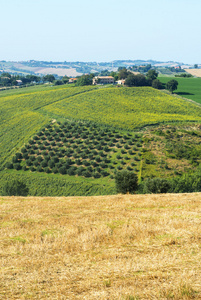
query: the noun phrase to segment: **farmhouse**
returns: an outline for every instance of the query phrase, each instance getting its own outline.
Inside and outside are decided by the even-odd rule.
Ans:
[[[125,80],[124,79],[122,80],[118,80],[117,83],[119,85],[125,85]]]
[[[16,80],[17,85],[22,85],[23,84],[22,80]]]
[[[113,84],[114,82],[114,77],[110,76],[97,76],[93,78],[93,82],[94,86],[96,84]]]
[[[69,83],[75,83],[77,80],[77,78],[70,78],[69,81]]]

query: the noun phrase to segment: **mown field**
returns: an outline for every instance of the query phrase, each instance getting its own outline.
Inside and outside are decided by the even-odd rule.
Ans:
[[[86,195],[114,193],[114,176],[116,171],[124,169],[138,173],[140,179],[142,174],[142,161],[143,135],[142,128],[152,125],[161,124],[183,124],[187,122],[201,123],[201,108],[195,104],[148,87],[140,88],[95,87],[91,86],[85,87],[64,86],[60,87],[43,86],[20,89],[0,92],[0,116],[1,120],[0,127],[0,166],[2,171],[0,189],[5,183],[6,178],[23,176],[28,185],[30,185],[30,177],[43,173],[43,180],[46,175],[46,186],[54,184],[50,190],[39,188],[41,194],[34,193],[35,183],[30,186],[31,195],[44,195],[45,191],[50,195],[55,195],[58,191],[58,184],[60,180],[60,195],[80,195],[77,179]],[[75,193],[72,194],[71,181],[75,180]],[[51,180],[54,176],[56,181]],[[104,179],[109,181],[105,184]],[[66,186],[69,181],[69,187]]]
[[[200,242],[201,210],[201,193],[192,194],[130,195],[123,196],[119,195],[114,196],[54,198],[18,197],[0,197],[0,256],[1,260],[0,273],[0,299],[122,299],[178,299],[201,299],[201,246]]]
[[[201,69],[186,69],[184,70],[194,76],[201,77]]]
[[[174,93],[178,95],[192,100],[200,104],[201,104],[201,78],[187,78],[169,77],[161,77],[159,78],[161,82],[166,83],[171,80],[174,79],[178,81],[178,88]]]

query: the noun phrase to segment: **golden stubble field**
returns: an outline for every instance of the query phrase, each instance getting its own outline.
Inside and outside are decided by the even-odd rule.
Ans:
[[[0,299],[116,299],[201,299],[201,193],[188,194],[132,195],[117,195],[113,196],[53,198],[17,197],[0,197]]]
[[[194,76],[201,77],[201,69],[186,69],[184,70]]]

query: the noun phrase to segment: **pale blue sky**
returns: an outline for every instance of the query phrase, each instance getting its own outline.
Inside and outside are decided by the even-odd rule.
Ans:
[[[121,59],[151,59],[165,61],[173,60],[188,63],[201,63],[201,0],[110,0],[4,0],[0,0],[0,23],[1,27],[0,34],[0,60],[26,60],[30,59],[52,61],[109,61]]]

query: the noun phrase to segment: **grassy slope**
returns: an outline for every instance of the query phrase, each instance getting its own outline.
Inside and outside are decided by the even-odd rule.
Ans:
[[[171,80],[174,79],[178,81],[178,88],[175,92],[175,94],[179,94],[178,95],[195,101],[196,102],[201,104],[201,78],[185,78],[167,77],[161,77],[159,78],[161,82],[166,83]]]
[[[47,198],[40,198],[0,197],[0,218],[1,222],[0,253],[3,262],[0,274],[0,298],[7,299],[124,299],[201,299],[201,272],[200,229],[201,193],[194,194],[164,195],[124,195],[95,197]]]

